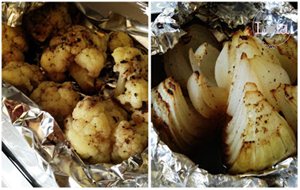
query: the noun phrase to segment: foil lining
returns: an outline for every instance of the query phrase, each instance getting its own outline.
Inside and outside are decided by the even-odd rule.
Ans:
[[[148,187],[148,149],[146,149],[140,154],[133,156],[119,164],[115,165],[111,164],[101,164],[91,165],[85,164],[75,152],[71,148],[62,131],[51,115],[44,111],[39,109],[37,105],[21,92],[13,86],[6,83],[2,83],[2,125],[6,132],[2,132],[2,141],[18,159],[41,187]],[[148,48],[148,37],[147,24],[143,24],[131,18],[127,18],[112,11],[108,17],[104,17],[95,9],[87,8],[86,3],[76,3],[76,5],[87,17],[85,24],[89,27],[105,29],[110,31],[115,30],[121,30],[127,32],[141,44],[141,48]],[[2,10],[3,22],[13,27],[21,24],[23,15],[30,11],[43,5],[45,3],[38,3],[18,2],[10,3],[6,2],[2,4]],[[137,3],[134,7],[140,9],[143,14],[147,14],[147,4],[143,3]],[[94,19],[91,15],[97,15]]]
[[[18,26],[22,24],[22,21],[23,15],[30,11],[31,11],[40,7],[45,4],[42,2],[30,2],[32,3],[24,2],[12,2],[8,3],[6,2],[2,2],[2,22],[7,23],[8,26],[14,27]]]
[[[86,6],[88,5],[84,3],[76,3],[76,5],[79,9],[82,12],[97,26],[102,29],[112,31],[123,31],[127,33],[131,36],[141,44],[143,45],[143,47],[148,49],[148,25],[147,23],[145,24],[131,18],[128,18],[124,16],[114,12],[110,12],[110,14],[106,17],[103,16],[97,12],[97,9],[92,9],[94,8],[90,6]],[[148,14],[147,8],[148,8],[146,3],[138,2],[140,3],[137,3],[144,14]]]
[[[165,7],[161,13],[157,17],[151,25],[151,53],[152,55],[165,53],[168,49],[172,49],[177,44],[179,40],[186,32],[180,27],[196,17],[211,29],[216,38],[220,41],[228,39],[234,30],[238,29],[250,24],[259,12],[267,12],[269,21],[266,25],[270,24],[270,22],[275,23],[288,23],[288,29],[293,37],[297,38],[297,11],[287,2],[264,2],[266,3],[258,2],[254,3],[240,2],[228,2],[224,3],[216,2],[191,2],[193,3],[182,2],[170,3],[172,2],[163,4]],[[257,35],[261,38],[265,37],[270,37],[275,34],[267,34]],[[158,3],[153,5],[155,6],[161,5]]]
[[[157,133],[153,127],[151,127],[150,137],[151,136],[150,142],[151,152],[151,177],[152,187],[225,187],[297,187],[297,157],[290,157],[274,166],[270,169],[258,174],[234,175],[222,174],[212,175],[207,171],[200,168],[187,157],[186,156],[172,151],[164,142],[160,140]]]
[[[44,175],[35,176],[36,180],[43,186],[53,187],[53,183],[57,186],[71,186],[70,180],[74,180],[78,185],[85,187],[147,187],[148,181],[148,150],[146,149],[140,154],[129,158],[118,165],[108,164],[86,165],[80,158],[70,147],[70,145],[64,136],[63,132],[50,114],[41,110],[28,98],[17,89],[9,84],[3,83],[2,88],[2,116],[3,114],[2,124],[8,129],[12,127],[16,128],[19,133],[28,143],[30,147],[23,146],[15,146],[14,142],[20,139],[11,138],[3,133],[4,143],[10,148],[13,153],[21,152],[27,152],[26,156],[16,156],[22,163],[28,163],[28,160],[36,160],[41,166],[30,172],[33,174],[37,173]],[[33,148],[35,151],[29,150]],[[28,167],[26,164],[23,166]]]

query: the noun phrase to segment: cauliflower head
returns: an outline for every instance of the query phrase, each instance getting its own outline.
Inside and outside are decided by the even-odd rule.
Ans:
[[[64,73],[69,72],[74,79],[79,83],[80,87],[84,90],[90,90],[85,88],[85,87],[89,85],[83,84],[82,85],[82,81],[78,82],[82,77],[76,72],[78,74],[73,74],[74,72],[70,72],[70,70],[75,64],[87,72],[84,72],[90,77],[94,79],[98,77],[101,71],[105,65],[106,59],[107,38],[106,35],[92,30],[83,26],[77,25],[67,28],[61,31],[57,36],[53,37],[50,41],[50,46],[43,53],[41,57],[41,65],[46,72],[49,77],[53,80],[64,80]],[[52,76],[61,76],[59,77],[50,77]]]
[[[28,32],[33,38],[34,39],[40,42],[44,42],[46,39],[52,35],[55,35],[61,29],[71,24],[72,22],[71,18],[68,12],[68,4],[66,3],[46,3],[46,4],[39,8],[30,12],[25,17],[25,26]]]
[[[148,79],[147,72],[148,74],[148,62],[147,55],[142,54],[142,53],[139,49],[131,47],[117,47],[112,54],[113,58],[114,58],[115,64],[113,68],[113,71],[118,73],[119,75],[116,88],[115,91],[115,96],[117,96],[123,93],[125,89],[125,85],[126,81],[131,79],[132,78],[142,78],[146,80]]]
[[[98,163],[109,162],[111,161],[111,157],[112,143],[111,137],[114,130],[120,121],[127,119],[127,113],[110,100],[101,100],[100,98],[87,96],[83,100],[78,103],[73,111],[72,116],[68,117],[65,121],[65,133],[67,138],[81,158],[87,161],[92,164]]]
[[[2,24],[2,61],[3,65],[5,65],[9,62],[14,61],[24,61],[24,55],[23,53],[27,51],[28,47],[25,38],[24,34],[21,27],[10,27],[4,24]]]
[[[138,124],[143,123],[143,122],[148,123],[148,107],[149,106],[145,107],[145,109],[136,110],[135,109],[131,115],[131,119],[135,122],[134,123]]]
[[[34,90],[30,96],[30,98],[38,104],[41,108],[42,109],[50,113],[56,120],[59,124],[61,124],[66,116],[67,116],[72,113],[72,112],[80,98],[80,96],[77,92],[73,90],[73,87],[71,82],[65,82],[61,84],[50,81],[44,81]]]
[[[114,135],[115,142],[113,146],[112,157],[113,162],[115,163],[119,163],[124,160],[129,158],[129,157],[142,152],[145,148],[147,146],[148,134],[148,127],[147,123],[141,123],[136,125],[136,124],[126,121],[121,121],[115,130]]]
[[[148,64],[148,60],[147,55],[142,54],[142,53],[139,49],[132,47],[117,47],[112,54],[113,57],[115,62],[114,69],[113,67],[114,72],[119,72],[120,76],[127,79],[128,80],[134,76],[137,77],[141,77],[147,80]]]
[[[131,37],[126,33],[124,32],[119,31],[115,32],[111,32],[109,36],[109,40],[108,45],[110,51],[113,52],[116,48],[121,47],[133,47],[133,41]]]
[[[75,79],[77,83],[84,92],[87,93],[93,92],[95,90],[94,85],[95,87],[95,78],[92,77],[87,74],[89,72],[78,65],[76,64],[75,64],[71,66],[69,69],[70,75]]]
[[[44,79],[44,77],[41,71],[38,66],[29,64],[24,62],[18,62],[12,61],[14,62],[10,62],[6,65],[4,67],[2,70],[2,77],[3,81],[7,82],[15,86],[19,89],[26,94],[27,94],[31,93],[33,89],[37,87]]]
[[[142,79],[134,79],[126,81],[125,85],[125,89],[124,93],[118,96],[117,97],[118,100],[123,104],[129,103],[133,108],[138,109],[142,107],[143,103],[144,102],[148,103],[148,83],[146,80]]]

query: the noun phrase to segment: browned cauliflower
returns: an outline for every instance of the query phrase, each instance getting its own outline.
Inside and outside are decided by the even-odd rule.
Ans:
[[[133,41],[130,36],[126,33],[125,32],[121,32],[117,31],[119,32],[111,32],[109,36],[109,41],[108,46],[110,51],[113,52],[116,48],[121,47],[133,47]]]
[[[28,94],[41,83],[44,79],[44,77],[41,71],[38,66],[29,64],[24,62],[16,62],[12,61],[14,62],[10,62],[6,65],[4,67],[2,70],[2,77],[3,81],[7,82],[15,86],[19,89],[26,94]]]
[[[81,158],[87,161],[92,164],[107,162],[105,163],[111,162],[111,152],[113,144],[112,137],[113,132],[119,122],[127,119],[127,113],[110,100],[102,100],[97,97],[90,97],[88,96],[78,103],[73,111],[72,116],[68,117],[65,121],[65,133],[67,138]]]
[[[105,34],[101,34],[83,26],[76,25],[61,31],[58,36],[53,37],[50,42],[50,47],[45,50],[42,55],[41,60],[41,65],[51,79],[55,81],[60,81],[64,80],[64,73],[69,71],[71,75],[79,84],[81,88],[85,91],[89,91],[93,89],[94,85],[94,79],[98,77],[102,69],[105,65],[106,59],[107,38]],[[81,72],[87,74],[93,80],[92,88],[91,85],[85,83],[92,83],[89,81],[82,80]],[[74,65],[76,65],[78,69],[73,69]]]
[[[146,104],[148,101],[148,84],[146,80],[142,79],[132,79],[125,82],[125,92],[117,97],[118,100],[123,104],[129,103],[134,109],[138,109],[142,107],[144,101]]]
[[[131,118],[134,122],[134,123],[138,124],[143,123],[143,122],[148,123],[148,106],[149,105],[145,106],[146,107],[140,110],[134,110],[132,114],[131,113]]]
[[[118,163],[124,160],[129,158],[129,157],[142,152],[145,148],[147,146],[148,134],[148,127],[147,123],[141,123],[137,125],[131,122],[125,121],[121,121],[115,130],[114,135],[115,142],[113,146],[112,157],[112,159],[114,163]]]
[[[69,69],[70,75],[75,79],[76,79],[77,84],[83,89],[86,93],[91,92],[94,90],[95,82],[95,78],[92,77],[88,75],[88,71],[85,69],[76,64],[73,64]]]
[[[138,77],[142,77],[147,80],[148,62],[147,55],[142,54],[141,50],[138,49],[133,47],[117,47],[112,54],[113,58],[114,58],[115,64],[114,69],[113,67],[114,72],[119,72],[122,77],[128,79],[128,80],[133,76]]]
[[[115,90],[115,95],[117,96],[124,92],[126,80],[129,80],[133,78],[142,78],[146,80],[147,80],[148,76],[147,77],[148,69],[148,60],[147,55],[142,54],[142,53],[139,49],[131,47],[117,47],[112,54],[112,55],[114,59],[115,63],[113,70],[114,72],[118,72],[119,76],[116,89]]]
[[[41,109],[46,111],[50,113],[56,120],[59,124],[61,124],[66,116],[67,116],[72,113],[73,110],[80,98],[80,95],[75,91],[73,89],[71,82],[65,82],[62,84],[57,83],[50,81],[44,81],[34,90],[30,96],[30,98],[38,104],[41,108]]]
[[[27,51],[28,47],[21,27],[10,27],[4,24],[2,24],[2,62],[3,66],[7,64],[8,62],[13,61],[24,61],[24,57],[23,53]]]
[[[24,20],[25,22],[25,26],[29,34],[36,40],[40,42],[44,42],[47,38],[53,35],[56,35],[59,30],[71,24],[72,23],[71,18],[68,12],[68,4],[64,3],[46,3],[45,5],[40,8],[37,9],[30,12],[26,15]]]

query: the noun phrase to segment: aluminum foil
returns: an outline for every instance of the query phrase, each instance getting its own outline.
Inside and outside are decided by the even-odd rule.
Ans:
[[[213,175],[207,171],[200,168],[187,157],[184,155],[174,152],[163,142],[159,138],[157,133],[153,127],[151,127],[150,137],[151,136],[150,142],[151,152],[151,177],[152,187],[297,187],[297,157],[290,157],[274,166],[270,169],[258,174],[236,175],[221,174]]]
[[[146,20],[146,23],[142,23],[132,18],[129,18],[123,15],[119,14],[115,12],[110,12],[108,16],[102,16],[97,9],[84,3],[76,3],[77,7],[90,19],[92,20],[95,25],[102,29],[112,31],[123,31],[127,33],[135,39],[146,48],[148,49],[148,23]],[[138,5],[144,14],[148,13],[147,9],[148,7],[146,3],[139,2]]]
[[[165,53],[168,49],[172,49],[177,44],[179,40],[185,33],[181,26],[187,23],[195,17],[197,17],[202,22],[210,28],[218,41],[222,41],[228,39],[234,30],[248,25],[252,25],[252,22],[259,12],[268,13],[269,22],[276,23],[288,23],[288,30],[293,37],[297,37],[297,11],[287,2],[268,2],[264,3],[260,2],[253,3],[241,2],[228,2],[224,3],[216,2],[194,2],[190,3],[184,2],[163,3],[164,8],[151,25],[151,53],[152,55]],[[273,36],[275,34],[269,33],[257,36],[261,38]],[[153,6],[158,6],[161,4],[157,3]],[[161,7],[157,8],[153,10],[161,9]]]
[[[30,11],[31,11],[40,7],[45,4],[42,2],[30,2],[32,3],[24,2],[9,2],[11,3],[6,2],[2,2],[2,22],[3,22],[12,27],[18,26],[22,24],[22,21],[23,15]]]
[[[3,131],[12,131],[14,127],[21,137],[25,139],[29,145],[17,143],[20,139],[12,136],[4,132],[2,137],[4,142],[17,157],[24,165],[40,184],[45,187],[62,186],[73,186],[70,181],[76,181],[75,186],[90,187],[147,187],[148,181],[148,149],[144,150],[141,154],[131,157],[118,165],[106,164],[86,165],[80,158],[71,148],[62,131],[51,115],[48,113],[39,109],[34,103],[17,89],[9,84],[3,83],[2,88],[2,117],[3,115],[2,123],[4,127]],[[33,169],[28,165],[32,165],[33,160],[38,161],[33,164],[40,164]],[[19,152],[26,152],[26,154],[18,155]]]
[[[220,42],[228,38],[235,29],[238,29],[250,24],[251,25],[252,19],[256,17],[259,11],[266,11],[271,14],[271,21],[278,21],[287,20],[291,23],[291,27],[295,32],[290,34],[297,39],[297,11],[288,2],[248,3],[205,3],[201,2],[193,3],[186,3],[174,2],[172,3],[163,3],[164,8],[152,24],[151,42],[152,46],[152,55],[158,54],[163,54],[169,49],[173,48],[185,33],[181,26],[191,21],[193,17],[199,18],[202,23],[212,30],[218,41]],[[198,166],[186,156],[172,151],[164,142],[160,140],[158,135],[154,128],[151,128],[151,168],[152,170],[151,179],[152,186],[157,187],[297,187],[298,176],[297,171],[297,156],[288,158],[269,169],[259,173],[250,173],[242,175],[233,175],[223,174],[213,175]],[[161,3],[157,3],[159,8],[153,9],[157,12],[160,8]]]
[[[3,83],[2,86],[2,135],[2,141],[17,158],[20,162],[36,181],[40,185],[44,187],[148,187],[148,151],[146,148],[141,154],[133,156],[119,164],[115,165],[111,164],[101,164],[91,165],[85,164],[75,152],[71,148],[62,131],[51,115],[44,111],[39,109],[37,105],[17,89],[7,83]],[[88,8],[87,3],[76,3],[77,6],[87,17],[85,24],[89,27],[100,28],[111,31],[114,30],[121,30],[130,33],[137,41],[141,43],[141,47],[148,48],[148,36],[147,25],[133,19],[112,12],[107,16],[101,15],[96,8]],[[21,25],[22,16],[29,11],[39,7],[45,3],[30,3],[26,2],[14,3],[2,3],[2,10],[3,22],[11,26]],[[146,14],[147,3],[132,3],[142,14]],[[91,14],[95,17],[91,19]]]

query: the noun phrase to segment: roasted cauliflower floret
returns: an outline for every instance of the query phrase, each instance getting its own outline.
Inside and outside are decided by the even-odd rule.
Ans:
[[[71,18],[68,12],[68,4],[64,3],[46,3],[45,5],[38,9],[32,11],[28,14],[26,16],[24,20],[25,20],[25,26],[29,34],[36,40],[40,42],[44,42],[47,38],[53,35],[56,35],[59,30],[71,24],[72,22]]]
[[[28,94],[44,80],[44,77],[41,71],[38,66],[29,64],[24,62],[9,62],[2,70],[2,77],[3,81],[7,82],[15,86],[19,89],[26,94]]]
[[[80,98],[80,95],[75,91],[73,89],[71,82],[65,82],[61,84],[50,81],[44,81],[34,90],[30,96],[30,98],[38,104],[41,108],[41,109],[46,111],[50,113],[56,120],[60,125],[62,123],[65,117],[72,113],[72,112]]]
[[[49,73],[62,73],[66,72],[68,67],[70,64],[72,60],[70,59],[72,55],[70,52],[70,46],[67,46],[62,45],[58,46],[52,51],[49,49],[44,52],[41,58],[41,65],[45,71],[46,71]]]
[[[113,145],[112,158],[113,162],[115,163],[119,163],[124,160],[129,158],[129,157],[142,152],[145,148],[147,146],[148,132],[148,127],[147,123],[142,123],[137,125],[133,123],[131,123],[127,121],[121,121],[117,127],[116,128],[114,134],[115,144]]]
[[[123,104],[129,103],[133,108],[138,109],[142,107],[143,103],[148,101],[148,84],[146,80],[142,79],[131,79],[133,80],[126,81],[125,88],[125,92],[117,97],[118,100]]]
[[[99,55],[99,51],[94,48],[85,48],[78,54],[77,55],[74,60],[79,66],[88,71],[88,75],[94,78],[98,77],[98,76],[100,72],[103,68],[104,67],[105,59],[106,59],[104,53],[100,53]]]
[[[113,52],[116,48],[121,47],[133,47],[133,40],[131,38],[127,33],[123,32],[111,32],[109,36],[109,41],[108,46],[110,51]]]
[[[112,55],[114,59],[115,63],[113,70],[114,72],[118,72],[119,76],[116,89],[115,90],[115,95],[117,96],[121,94],[125,89],[125,84],[126,80],[130,80],[132,78],[142,78],[146,80],[147,80],[148,64],[147,55],[143,55],[141,51],[139,49],[131,47],[120,47],[115,49]]]
[[[24,61],[24,57],[23,53],[27,51],[28,47],[22,29],[19,27],[10,27],[4,24],[2,24],[2,64],[4,65],[11,61]]]
[[[142,78],[147,79],[148,63],[147,55],[143,55],[141,51],[139,49],[131,47],[118,47],[120,48],[116,48],[112,54],[113,58],[114,58],[115,64],[114,69],[113,67],[114,72],[119,72],[122,77],[128,79],[128,80],[133,76],[140,77],[144,77]]]
[[[83,81],[78,81],[84,77],[82,77],[77,75],[79,69],[77,69],[70,71],[75,65],[79,67],[86,71],[80,71],[80,73],[84,73],[83,72],[93,79],[98,77],[105,64],[106,60],[106,55],[107,37],[103,34],[94,31],[82,26],[76,25],[61,31],[57,36],[52,38],[50,42],[50,47],[45,50],[42,55],[41,60],[41,65],[46,72],[49,77],[53,80],[64,80],[64,73],[69,71],[71,75],[79,84],[81,88],[85,91],[89,91],[94,88],[94,83],[91,87]]]
[[[77,83],[80,87],[85,93],[89,93],[94,91],[95,82],[95,78],[92,77],[88,75],[88,71],[79,66],[80,65],[75,64],[71,67],[69,68],[69,72],[71,76],[75,79]]]
[[[137,110],[133,111],[132,115],[131,113],[131,119],[135,122],[133,123],[139,124],[144,122],[148,123],[148,106],[145,107],[145,108],[141,110]]]
[[[73,111],[72,116],[68,117],[65,121],[65,133],[67,138],[81,158],[87,161],[92,164],[99,163],[107,162],[111,162],[111,158],[112,142],[111,138],[114,130],[120,121],[125,120],[127,116],[126,112],[110,100],[102,100],[96,97],[85,97],[82,101],[78,102],[78,103]]]

